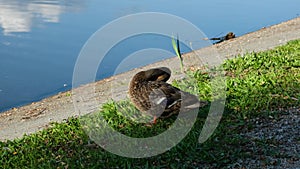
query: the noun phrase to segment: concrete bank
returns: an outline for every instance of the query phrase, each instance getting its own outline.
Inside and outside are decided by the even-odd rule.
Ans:
[[[179,70],[179,63],[178,58],[174,57],[174,58],[169,59],[127,72],[87,85],[82,86],[72,91],[64,92],[31,104],[17,108],[14,108],[0,114],[0,140],[5,140],[20,137],[24,134],[32,133],[47,127],[50,122],[57,121],[61,121],[71,116],[80,115],[91,112],[96,111],[101,104],[111,99],[117,100],[124,99],[127,95],[127,91],[128,83],[131,78],[137,71],[154,67],[163,66],[169,67],[175,72]],[[201,67],[201,65],[207,64],[212,65],[217,64],[226,59],[231,58],[239,54],[243,54],[247,52],[267,50],[286,43],[291,40],[300,39],[300,17],[266,28],[265,28],[222,43],[194,51],[183,55],[185,67]],[[175,73],[172,78],[179,78],[180,74]],[[87,110],[86,112],[78,111],[83,109]],[[75,109],[74,102],[76,106]]]

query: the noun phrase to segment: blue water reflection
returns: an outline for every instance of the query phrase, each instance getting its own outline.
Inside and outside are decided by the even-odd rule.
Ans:
[[[118,1],[86,0],[0,0],[0,111],[32,102],[61,91],[70,89],[72,74],[75,62],[80,50],[88,38],[97,30],[109,22],[121,16],[138,12],[164,12],[183,17],[197,26],[209,37],[226,34],[227,32],[232,31],[239,35],[287,20],[298,16],[300,12],[300,1],[296,0],[281,1],[281,0],[250,1],[230,0],[225,1],[221,0],[201,1],[197,0],[183,1],[173,1],[169,0],[161,1],[155,0],[151,1],[141,0],[140,1],[130,0]],[[112,75],[119,62],[127,55],[138,50],[149,47],[164,49],[168,51],[172,51],[170,39],[164,37],[148,36],[143,36],[128,40],[125,46],[121,44],[111,51],[107,60],[102,63],[101,69],[98,73],[97,78],[100,79]],[[189,51],[189,47],[183,47],[184,52]],[[158,56],[154,59],[147,62],[158,61]],[[132,64],[128,69],[140,65]],[[164,54],[161,59],[170,57]]]

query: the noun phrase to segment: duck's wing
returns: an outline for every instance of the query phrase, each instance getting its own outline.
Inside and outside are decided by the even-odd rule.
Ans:
[[[170,112],[183,110],[194,109],[199,108],[200,104],[198,99],[196,96],[191,94],[187,92],[182,91],[179,89],[169,84],[164,82],[157,81],[155,82],[149,82],[149,88],[150,88],[152,92],[149,96],[150,100],[151,103],[152,101],[152,106],[155,105],[161,107],[163,107],[165,112]]]
[[[163,102],[168,106],[174,102],[175,100],[179,100],[181,98],[180,95],[179,89],[176,88],[167,83],[160,81],[152,81],[148,82],[148,88],[149,88],[151,92],[149,95],[152,100],[156,104],[160,104]]]

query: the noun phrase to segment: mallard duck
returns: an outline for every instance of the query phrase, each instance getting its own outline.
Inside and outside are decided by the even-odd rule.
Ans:
[[[129,96],[134,106],[142,112],[149,114],[153,116],[153,123],[156,123],[156,118],[165,118],[177,113],[180,111],[187,112],[185,111],[193,110],[206,105],[206,102],[200,102],[196,96],[191,94],[187,92],[182,91],[166,82],[171,76],[171,72],[169,68],[165,67],[158,68],[150,69],[145,71],[141,71],[134,75],[129,85]]]
[[[220,40],[218,41],[213,44],[217,44],[222,42],[228,40],[235,38],[235,34],[232,32],[230,32],[225,35],[226,36],[215,38],[211,38],[208,40]]]

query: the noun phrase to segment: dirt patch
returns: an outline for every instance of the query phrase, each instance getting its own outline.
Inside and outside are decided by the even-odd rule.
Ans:
[[[286,110],[280,110],[280,117],[271,116],[267,117],[262,117],[254,119],[249,120],[249,124],[244,126],[253,126],[252,130],[246,129],[242,132],[241,136],[247,139],[250,143],[249,145],[245,145],[245,149],[249,149],[249,152],[251,152],[253,158],[239,161],[234,165],[239,166],[251,166],[251,168],[289,168],[293,169],[300,168],[300,108],[293,108]],[[256,145],[260,142],[267,142],[268,146],[263,149],[258,145]],[[264,151],[273,151],[274,155],[270,156],[264,154]]]

